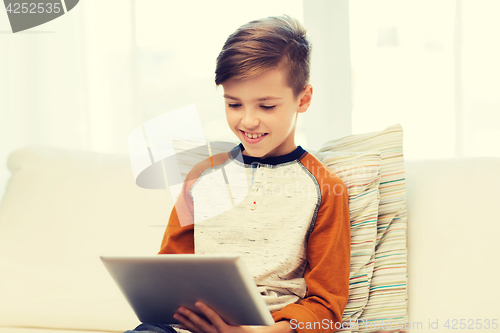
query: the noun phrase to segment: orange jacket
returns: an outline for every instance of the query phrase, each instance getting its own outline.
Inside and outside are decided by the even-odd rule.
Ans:
[[[316,187],[320,194],[320,203],[313,220],[314,226],[308,237],[306,250],[307,264],[304,274],[307,290],[305,297],[295,304],[290,304],[272,314],[275,321],[290,320],[297,332],[334,332],[341,322],[343,312],[349,296],[350,241],[350,226],[347,189],[341,179],[310,154],[303,150],[301,154],[295,161],[301,163],[315,180]],[[191,188],[205,170],[223,163],[232,156],[231,152],[227,154],[218,154],[197,164],[190,172],[186,178],[181,192],[171,213],[159,253],[164,254],[194,253],[194,209],[191,194]],[[279,158],[274,158],[273,163],[280,162]]]

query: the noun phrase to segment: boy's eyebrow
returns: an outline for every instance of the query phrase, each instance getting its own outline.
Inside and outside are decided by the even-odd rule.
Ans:
[[[256,99],[256,101],[262,101],[278,99],[282,99],[282,98],[271,96],[267,96],[265,97],[264,97]],[[225,98],[234,100],[239,101],[239,99],[235,97],[225,94],[222,96]]]

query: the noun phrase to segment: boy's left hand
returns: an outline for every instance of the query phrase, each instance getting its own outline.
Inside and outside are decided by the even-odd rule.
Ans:
[[[205,315],[209,322],[203,319],[193,312],[186,308],[182,307],[179,308],[173,318],[180,322],[179,328],[189,330],[196,333],[250,333],[254,330],[249,326],[233,326],[226,324],[216,312],[201,302],[196,302],[195,306]]]

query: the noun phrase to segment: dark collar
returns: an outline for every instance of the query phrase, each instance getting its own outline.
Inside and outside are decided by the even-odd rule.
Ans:
[[[255,165],[259,164],[276,165],[293,161],[298,159],[306,152],[300,145],[293,151],[285,155],[262,158],[255,157],[242,154],[243,150],[245,149],[241,142],[240,144],[231,151],[231,155],[236,159],[244,164]]]

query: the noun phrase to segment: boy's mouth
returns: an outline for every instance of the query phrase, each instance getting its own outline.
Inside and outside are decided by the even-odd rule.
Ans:
[[[247,132],[240,130],[247,138],[252,139],[257,139],[262,137],[268,134],[266,133],[253,133]]]

